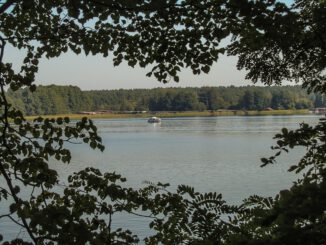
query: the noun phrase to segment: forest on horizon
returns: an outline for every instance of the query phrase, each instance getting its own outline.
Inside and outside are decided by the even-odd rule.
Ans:
[[[231,86],[227,87],[173,88],[133,89],[105,90],[100,90],[82,91],[78,86],[68,86],[50,85],[48,86],[39,86],[35,92],[30,92],[27,88],[16,91],[8,90],[7,94],[9,102],[16,108],[20,110],[27,115],[41,115],[60,114],[77,113],[83,111],[97,111],[101,110],[122,111],[197,111],[226,109],[241,110],[263,110],[268,108],[277,109],[307,109],[317,107],[326,107],[326,102],[324,97],[319,94],[307,94],[307,91],[298,86],[273,86],[267,87],[249,86],[239,87]]]

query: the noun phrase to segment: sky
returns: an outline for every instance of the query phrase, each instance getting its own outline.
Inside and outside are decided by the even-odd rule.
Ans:
[[[116,67],[113,66],[112,57],[104,58],[100,56],[86,56],[83,54],[77,55],[69,52],[51,60],[46,59],[42,59],[39,66],[39,71],[36,78],[36,84],[47,85],[53,84],[60,85],[74,85],[79,87],[83,90],[118,89],[151,88],[160,87],[190,87],[213,86],[241,86],[252,85],[251,81],[245,79],[245,71],[238,71],[236,67],[237,57],[220,56],[218,62],[213,65],[209,74],[193,75],[191,70],[185,69],[180,72],[180,81],[176,83],[172,81],[166,84],[164,84],[156,80],[155,77],[146,77],[146,73],[150,71],[150,67],[144,68],[137,67],[133,68],[129,67],[125,62]],[[22,56],[18,51],[11,47],[5,50],[6,61],[12,62],[17,68]],[[293,0],[283,0],[289,5]]]

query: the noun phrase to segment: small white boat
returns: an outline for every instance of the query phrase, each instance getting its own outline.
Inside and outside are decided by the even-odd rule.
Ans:
[[[148,119],[148,123],[160,123],[161,121],[161,119],[157,117],[152,117]]]

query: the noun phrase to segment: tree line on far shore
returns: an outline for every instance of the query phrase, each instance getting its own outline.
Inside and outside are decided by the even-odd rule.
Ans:
[[[22,111],[27,115],[36,115],[59,114],[76,113],[82,111],[98,111],[102,110],[123,111],[197,111],[226,109],[247,110],[282,109],[306,109],[316,107],[326,107],[326,101],[323,96],[316,94],[309,94],[299,86],[277,86],[265,87],[251,86],[237,87],[233,86],[225,87],[178,88],[133,89],[82,91],[78,86],[65,86],[51,85],[49,86],[38,86],[37,90],[33,93],[26,89],[21,89],[14,92],[8,89],[7,94],[9,101],[13,106]]]

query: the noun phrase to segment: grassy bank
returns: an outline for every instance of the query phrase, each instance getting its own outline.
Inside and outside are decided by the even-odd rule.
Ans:
[[[104,114],[87,115],[83,114],[68,114],[46,115],[42,117],[48,118],[69,117],[72,119],[81,119],[82,117],[86,117],[94,119],[103,119],[126,118],[147,118],[153,116],[164,118],[175,117],[199,117],[222,116],[257,116],[280,115],[302,115],[309,114],[309,112],[306,108],[302,110],[277,110],[255,111],[233,110],[209,111],[203,111],[201,112],[197,111],[175,112],[159,112],[155,113],[127,114],[112,113]],[[32,120],[38,116],[28,116],[26,117],[28,120]]]
[[[309,114],[309,111],[305,109],[306,110],[277,110],[255,111],[233,110],[210,111],[196,112],[175,112],[172,113],[168,112],[160,113],[156,113],[156,116],[163,117],[198,117],[219,116],[256,116],[277,115],[302,115]]]

